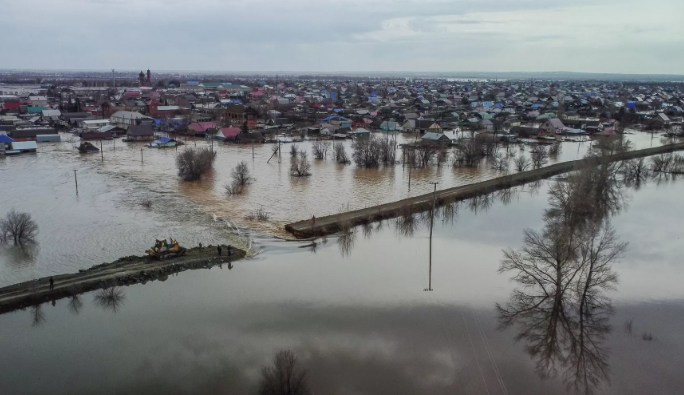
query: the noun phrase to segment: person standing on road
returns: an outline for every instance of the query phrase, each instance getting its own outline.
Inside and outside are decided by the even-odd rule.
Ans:
[[[53,277],[50,277],[49,280],[49,289],[52,290],[54,289],[54,281]]]
[[[222,254],[222,248],[219,244],[217,247],[217,249],[218,255],[221,256]]]

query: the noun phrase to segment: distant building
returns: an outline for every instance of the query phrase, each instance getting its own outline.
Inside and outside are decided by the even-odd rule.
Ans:
[[[142,70],[139,74],[139,86],[142,87],[151,87],[152,85],[151,76],[151,72],[148,68],[146,75],[144,74]]]

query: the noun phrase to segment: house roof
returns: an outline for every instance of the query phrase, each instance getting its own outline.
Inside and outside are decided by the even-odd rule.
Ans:
[[[205,132],[209,129],[213,129],[216,128],[216,124],[213,122],[194,122],[189,125],[189,127],[193,129],[196,132]]]
[[[222,127],[221,132],[225,138],[231,138],[231,139],[236,137],[240,134],[241,130],[239,128],[235,127],[230,127],[228,128],[223,128]]]
[[[437,141],[444,139],[449,139],[449,137],[441,133],[427,132],[422,136],[422,140]]]
[[[564,129],[565,127],[565,126],[560,119],[556,118],[552,118],[548,120],[548,122],[553,128],[558,129]]]
[[[132,125],[128,128],[127,133],[128,136],[152,136],[154,135],[154,131],[152,125],[147,124],[145,125]]]
[[[61,114],[60,110],[43,110],[42,112],[42,116],[46,116],[59,117]]]

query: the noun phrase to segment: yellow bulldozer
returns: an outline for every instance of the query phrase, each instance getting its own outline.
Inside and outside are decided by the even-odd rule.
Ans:
[[[162,260],[174,257],[180,256],[185,254],[187,250],[179,245],[177,241],[172,239],[169,244],[165,239],[163,240],[156,239],[154,247],[153,247],[145,252],[151,257],[160,260]]]

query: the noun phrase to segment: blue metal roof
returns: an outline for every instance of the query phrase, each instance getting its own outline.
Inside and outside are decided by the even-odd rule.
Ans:
[[[14,140],[8,136],[4,134],[0,134],[0,143],[5,143],[5,144],[14,142]]]

